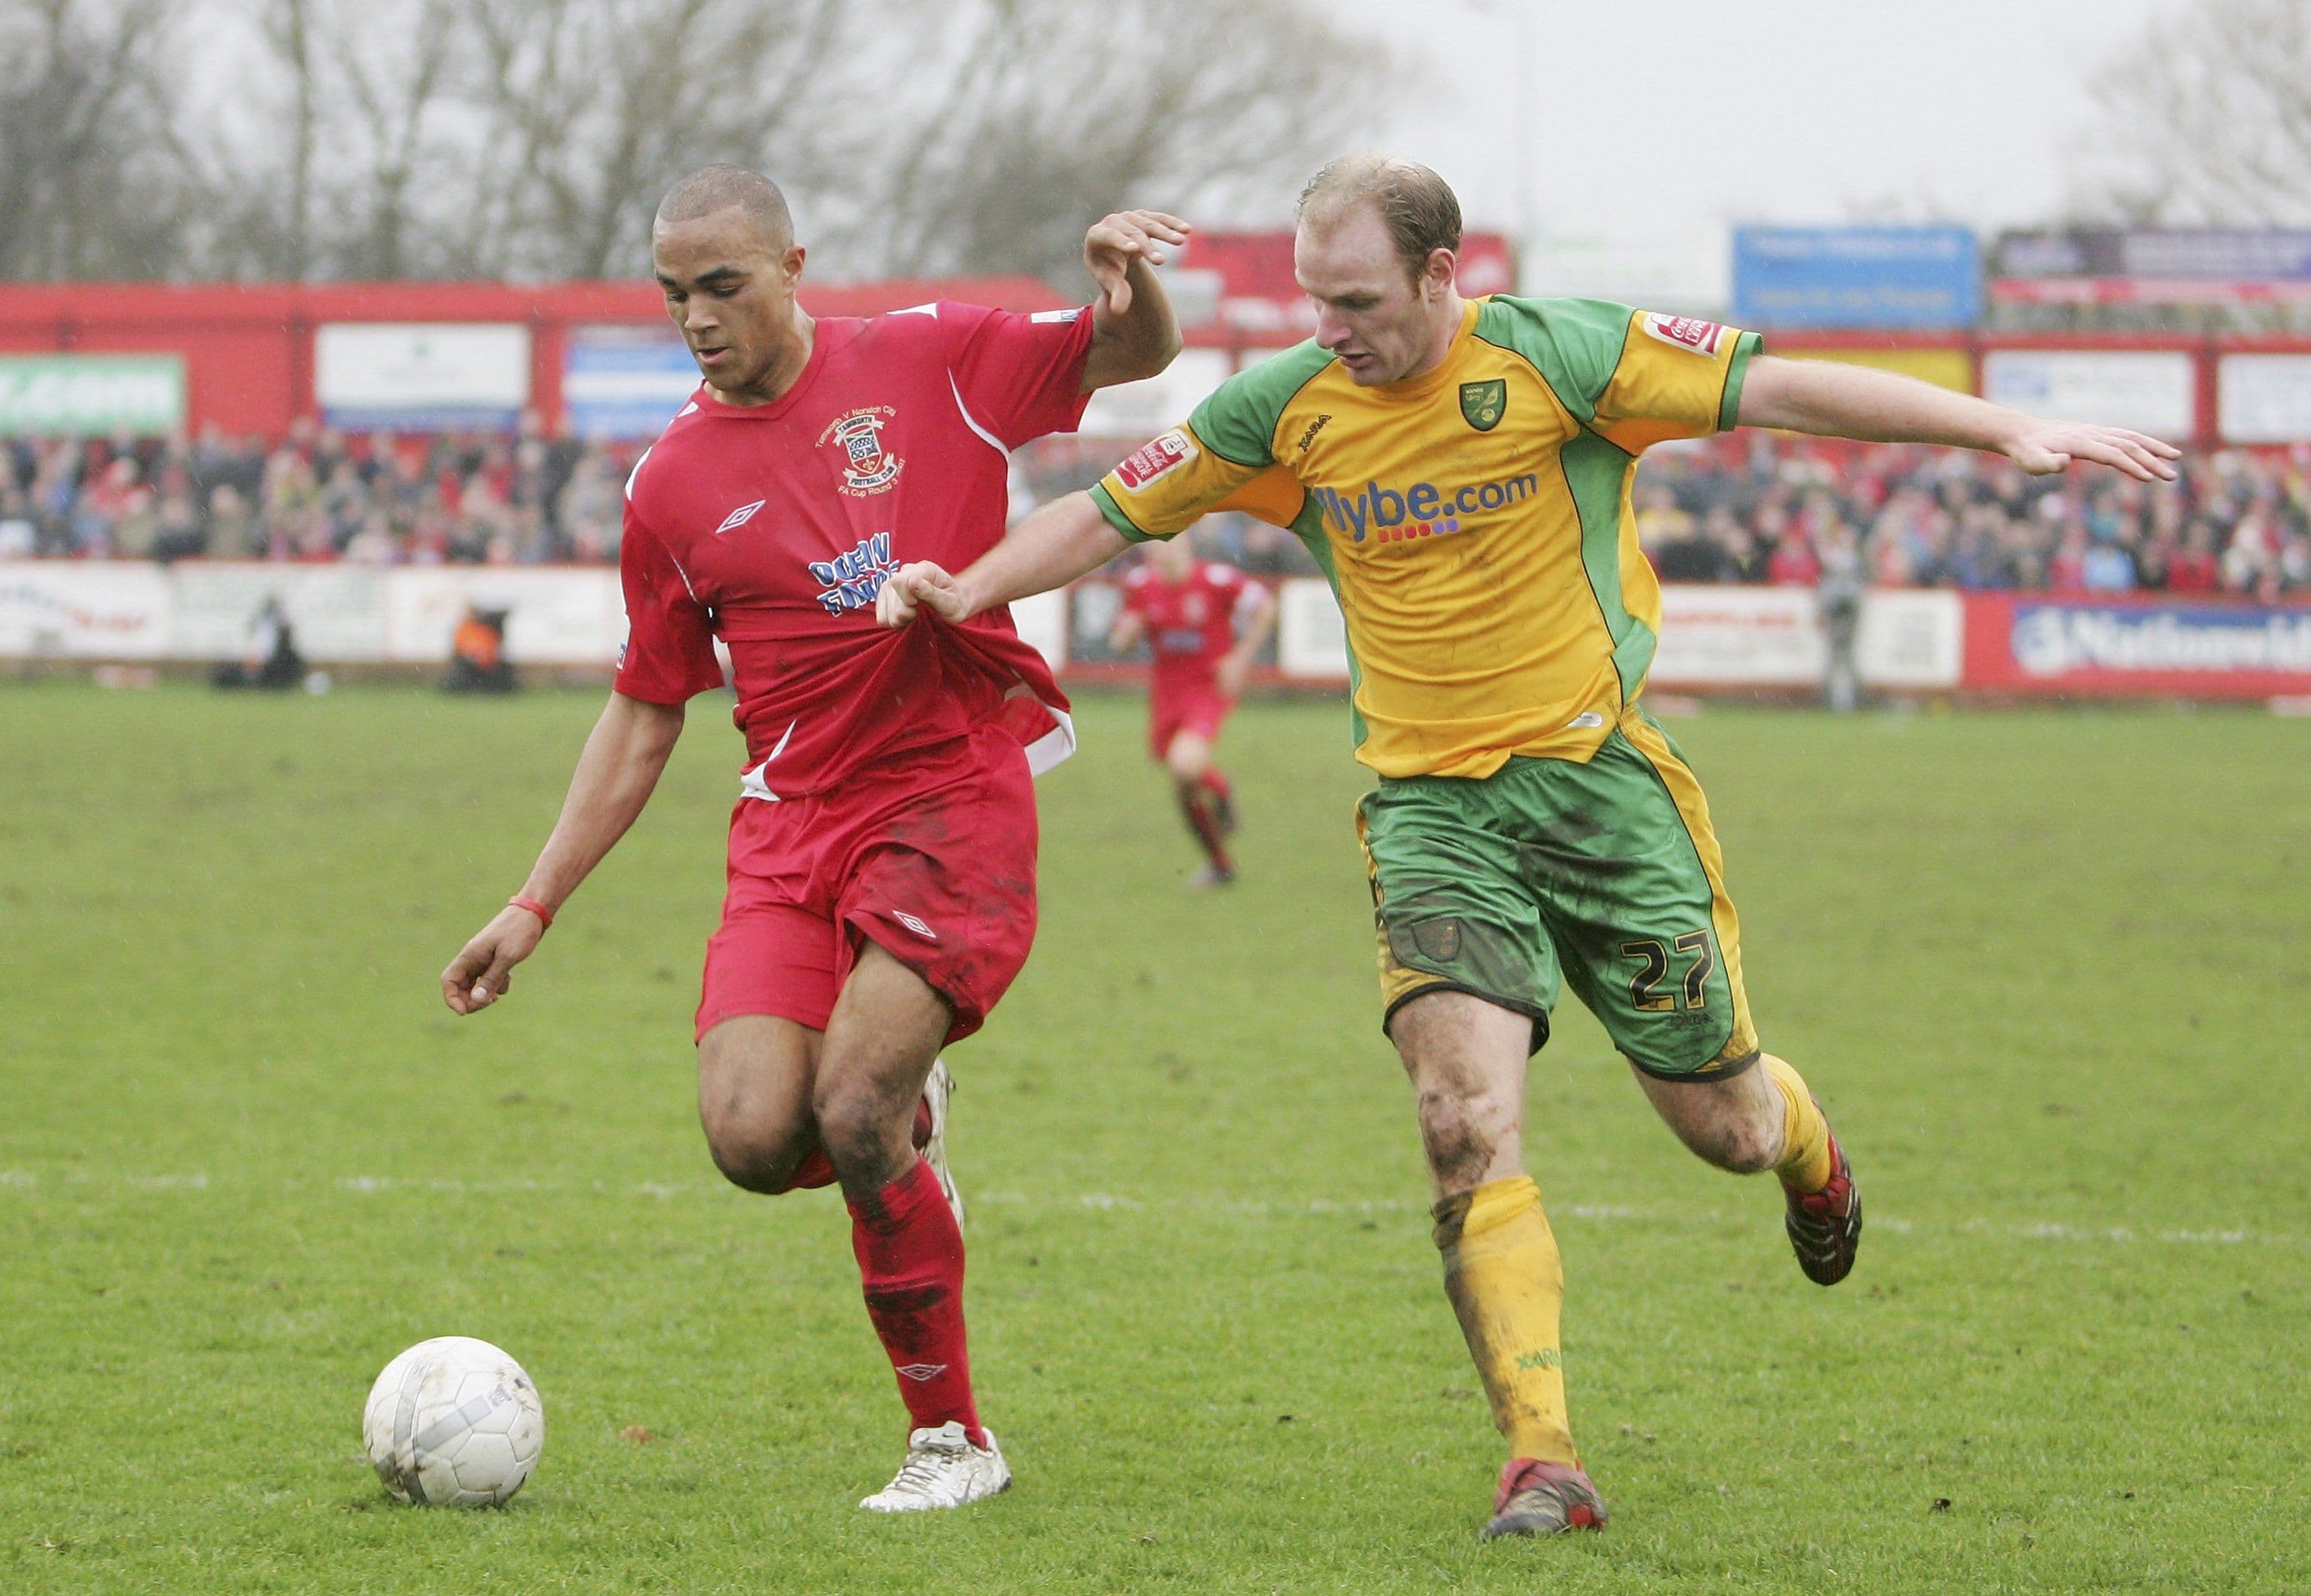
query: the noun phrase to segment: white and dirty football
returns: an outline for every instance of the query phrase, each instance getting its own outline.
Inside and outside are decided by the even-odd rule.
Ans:
[[[545,1428],[542,1401],[534,1383],[512,1356],[488,1342],[467,1337],[441,1337],[418,1343],[391,1360],[372,1387],[363,1415],[368,1457],[390,1492],[403,1501],[420,1504],[473,1507],[502,1505],[519,1489],[539,1461]]]

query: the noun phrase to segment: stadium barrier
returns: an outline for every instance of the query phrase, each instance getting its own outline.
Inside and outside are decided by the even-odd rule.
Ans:
[[[369,566],[270,563],[0,561],[0,660],[186,663],[237,658],[248,649],[255,615],[270,597],[286,611],[305,658],[323,666],[440,666],[449,658],[451,633],[468,606],[507,611],[506,656],[519,665],[604,673],[624,637],[624,599],[615,571],[598,567]],[[1888,589],[1867,596],[1855,649],[1862,682],[1883,691],[2012,696],[2080,695],[2255,699],[2311,695],[2311,606]],[[1770,587],[1673,586],[1663,589],[1664,627],[1651,680],[1675,691],[1805,691],[1822,682],[1828,646],[1810,589]],[[1117,597],[1113,583],[1093,577],[1066,595],[1044,595],[1013,607],[1021,632],[1073,680],[1138,679],[1142,667],[1103,657]],[[1255,677],[1265,685],[1336,685],[1347,676],[1344,624],[1325,583],[1314,578],[1267,579],[1279,597],[1275,662]]]

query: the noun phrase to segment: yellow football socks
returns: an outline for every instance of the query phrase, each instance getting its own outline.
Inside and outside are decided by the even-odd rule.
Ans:
[[[1569,1464],[1578,1462],[1570,1435],[1558,1334],[1564,1286],[1559,1254],[1533,1180],[1522,1176],[1487,1183],[1435,1205],[1435,1239],[1443,1256],[1446,1287],[1498,1425],[1514,1456]]]
[[[1801,1193],[1818,1192],[1828,1184],[1833,1170],[1828,1126],[1802,1078],[1787,1062],[1772,1055],[1761,1055],[1759,1061],[1784,1098],[1784,1148],[1775,1169],[1786,1189]]]

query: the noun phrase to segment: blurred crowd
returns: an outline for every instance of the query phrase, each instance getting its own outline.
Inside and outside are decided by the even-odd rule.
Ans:
[[[1652,450],[1639,473],[1634,498],[1640,538],[1663,581],[1816,584],[1824,570],[1857,561],[1872,586],[2119,593],[2144,590],[2270,598],[2311,589],[2311,450],[2188,452],[2176,484],[2152,486],[2098,468],[2032,478],[2001,458],[1965,450],[1826,443],[1777,434],[1747,433]]]
[[[530,423],[515,432],[423,436],[355,435],[305,425],[272,448],[207,432],[196,439],[110,444],[97,440],[17,438],[0,440],[0,555],[175,560],[196,557],[383,564],[600,563],[616,559],[624,481],[638,449],[549,438]]]
[[[1860,572],[1871,585],[2115,593],[2145,590],[2272,597],[2311,589],[2311,449],[2192,452],[2176,487],[2150,487],[2100,471],[2032,479],[2000,458],[1964,451],[1835,444],[1764,432],[1654,449],[1639,475],[1634,498],[1640,538],[1664,581],[1818,585],[1828,572]],[[306,426],[272,448],[220,437],[118,445],[69,439],[0,439],[0,557],[226,558],[378,563],[612,562],[617,557],[623,484],[639,448],[549,437],[533,424],[510,434],[348,435]],[[1285,574],[1314,569],[1295,538],[1275,528],[1225,516],[1201,535],[1209,552],[1256,571]],[[1028,471],[1042,495],[1072,486],[1113,454],[1073,439],[1057,471]]]

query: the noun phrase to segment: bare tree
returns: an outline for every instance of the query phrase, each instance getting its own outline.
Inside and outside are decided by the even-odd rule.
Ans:
[[[1156,204],[1211,222],[1253,215],[1272,222],[1314,161],[1352,143],[1377,92],[1406,82],[1304,0],[0,0],[0,275],[597,277],[646,271],[649,216],[666,187],[699,164],[732,160],[772,173],[789,190],[823,276],[1025,271],[1074,278],[1077,244],[1086,221],[1121,204]],[[170,26],[181,16],[206,52],[179,49]]]
[[[0,0],[0,278],[155,277],[169,270],[178,231],[193,202],[192,166],[178,143],[171,119],[179,95],[168,63],[182,7],[179,0]]]
[[[2158,21],[2097,76],[2092,88],[2101,115],[2079,150],[2075,189],[2081,212],[2138,222],[2311,224],[2311,8],[2299,0],[2199,0],[2197,4]]]
[[[1372,49],[1301,0],[1113,0],[1094,7],[1063,0],[964,0],[920,32],[910,75],[920,86],[885,144],[871,206],[851,206],[842,233],[860,265],[897,274],[1018,271],[1068,275],[1086,221],[1118,205],[1148,205],[1214,217],[1276,216],[1319,161],[1352,145],[1391,70]]]
[[[488,96],[477,102],[483,131],[472,179],[474,215],[461,240],[473,270],[593,278],[646,270],[649,219],[662,192],[686,171],[717,160],[756,165],[804,194],[826,185],[845,137],[856,140],[873,92],[866,52],[849,48],[859,30],[858,0],[483,0],[472,8]]]

